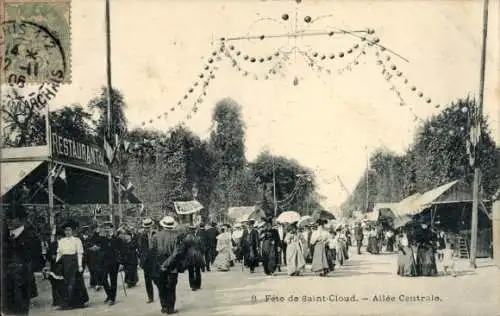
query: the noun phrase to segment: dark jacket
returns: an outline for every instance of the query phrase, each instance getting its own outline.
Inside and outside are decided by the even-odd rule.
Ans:
[[[153,263],[153,277],[159,277],[164,273],[172,273],[183,272],[185,268],[183,265],[186,249],[183,242],[183,238],[178,231],[173,229],[171,230],[163,230],[156,233],[152,239],[151,251],[151,255]]]
[[[99,248],[100,246],[101,263],[103,266],[103,268],[113,268],[118,265],[123,263],[121,248],[121,241],[115,236],[110,237],[112,238],[106,237],[102,237],[97,240]]]
[[[146,271],[151,271],[153,267],[153,260],[152,262],[150,247],[151,247],[148,236],[146,233],[141,233],[143,234],[138,235],[138,247],[139,259],[139,263],[142,269]],[[152,238],[153,238],[156,232],[153,231],[151,237]]]
[[[217,245],[217,238],[218,232],[216,228],[214,227],[209,227],[206,231],[207,245],[209,249],[216,249]]]
[[[361,241],[362,240],[364,236],[363,234],[363,230],[361,226],[356,226],[354,229],[355,238],[357,241]]]

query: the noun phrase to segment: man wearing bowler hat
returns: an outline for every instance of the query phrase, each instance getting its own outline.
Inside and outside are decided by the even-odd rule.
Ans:
[[[101,243],[100,247],[103,255],[102,261],[104,274],[102,282],[107,296],[105,303],[107,303],[111,306],[115,304],[117,293],[117,280],[119,271],[122,269],[122,256],[120,250],[120,242],[114,233],[114,226],[111,222],[107,222],[102,225],[105,231],[105,238],[101,239]]]
[[[182,263],[185,258],[185,247],[183,243],[181,234],[175,229],[176,223],[174,219],[170,216],[166,216],[159,222],[162,229],[152,238],[151,253],[154,262],[153,275],[153,279],[158,289],[160,300],[162,313],[171,314],[176,313],[175,309],[176,295],[176,288],[178,280],[178,273],[183,271]]]
[[[12,205],[5,214],[7,218],[6,226],[3,230],[2,246],[1,289],[1,307],[3,312],[9,315],[28,315],[30,306],[30,299],[37,296],[36,284],[34,280],[32,257],[32,253],[37,239],[34,233],[25,227],[27,215],[23,206],[19,205]]]
[[[139,256],[139,262],[144,274],[144,280],[148,299],[147,304],[154,302],[154,292],[152,276],[153,264],[151,253],[150,249],[152,245],[152,240],[155,233],[153,229],[153,221],[151,218],[147,218],[142,221],[142,225],[143,231],[140,235],[138,244]]]

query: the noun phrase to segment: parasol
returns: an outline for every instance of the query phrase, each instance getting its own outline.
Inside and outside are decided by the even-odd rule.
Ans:
[[[332,213],[322,210],[315,210],[312,216],[313,217],[315,221],[319,219],[328,220],[336,219],[336,218]]]
[[[304,227],[310,225],[311,225],[315,222],[313,218],[311,216],[307,215],[301,217],[298,223],[298,227]]]
[[[300,214],[294,211],[287,211],[282,213],[278,216],[277,221],[279,223],[291,223],[298,222],[301,218]]]

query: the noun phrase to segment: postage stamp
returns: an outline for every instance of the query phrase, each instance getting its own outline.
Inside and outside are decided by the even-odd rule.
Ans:
[[[4,2],[1,14],[2,30],[2,57],[3,82],[21,89],[30,84],[39,84],[53,82],[59,83],[71,83],[71,53],[70,0],[53,1],[49,0],[34,1],[20,0],[9,0]]]

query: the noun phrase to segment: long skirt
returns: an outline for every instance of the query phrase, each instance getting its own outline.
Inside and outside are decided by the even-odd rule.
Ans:
[[[437,275],[437,269],[434,252],[431,247],[419,247],[418,250],[417,261],[418,271],[419,275],[424,276],[433,276]]]
[[[219,271],[221,271],[226,272],[230,270],[231,255],[229,250],[221,250],[223,251],[219,251],[217,255],[213,264],[213,267]]]
[[[379,252],[379,243],[377,237],[369,237],[368,240],[367,251],[372,254],[378,254]]]
[[[338,243],[337,241],[336,252],[336,258],[338,263],[342,266],[343,266],[345,261],[349,258],[346,257],[347,250],[346,252],[346,246],[344,242],[340,241]]]
[[[296,242],[291,242],[293,243],[288,244],[286,253],[287,273],[290,275],[296,275],[301,272],[304,268],[306,264],[303,252],[300,244]]]
[[[6,315],[26,315],[29,313],[31,288],[31,271],[23,264],[11,263],[6,270],[2,272],[2,293],[2,309]]]
[[[327,248],[326,250],[327,256],[327,260],[329,268],[329,271],[334,271],[336,258],[336,252],[337,252],[335,248],[329,249],[331,248]]]
[[[327,258],[326,254],[325,243],[321,241],[318,241],[314,246],[314,252],[312,262],[312,268],[311,268],[313,272],[324,273],[328,271],[329,267]]]
[[[408,277],[415,276],[417,275],[416,270],[416,266],[414,254],[413,249],[410,247],[404,246],[406,247],[400,247],[400,250],[398,251],[397,264],[397,273],[399,276]]]
[[[264,271],[266,275],[269,275],[275,272],[276,269],[278,264],[278,250],[271,240],[266,239],[263,241],[262,248],[262,258]]]
[[[83,274],[78,271],[77,255],[63,255],[61,258],[63,268],[64,286],[64,307],[69,307],[73,308],[84,307],[85,303],[89,301],[89,297],[84,283]]]

